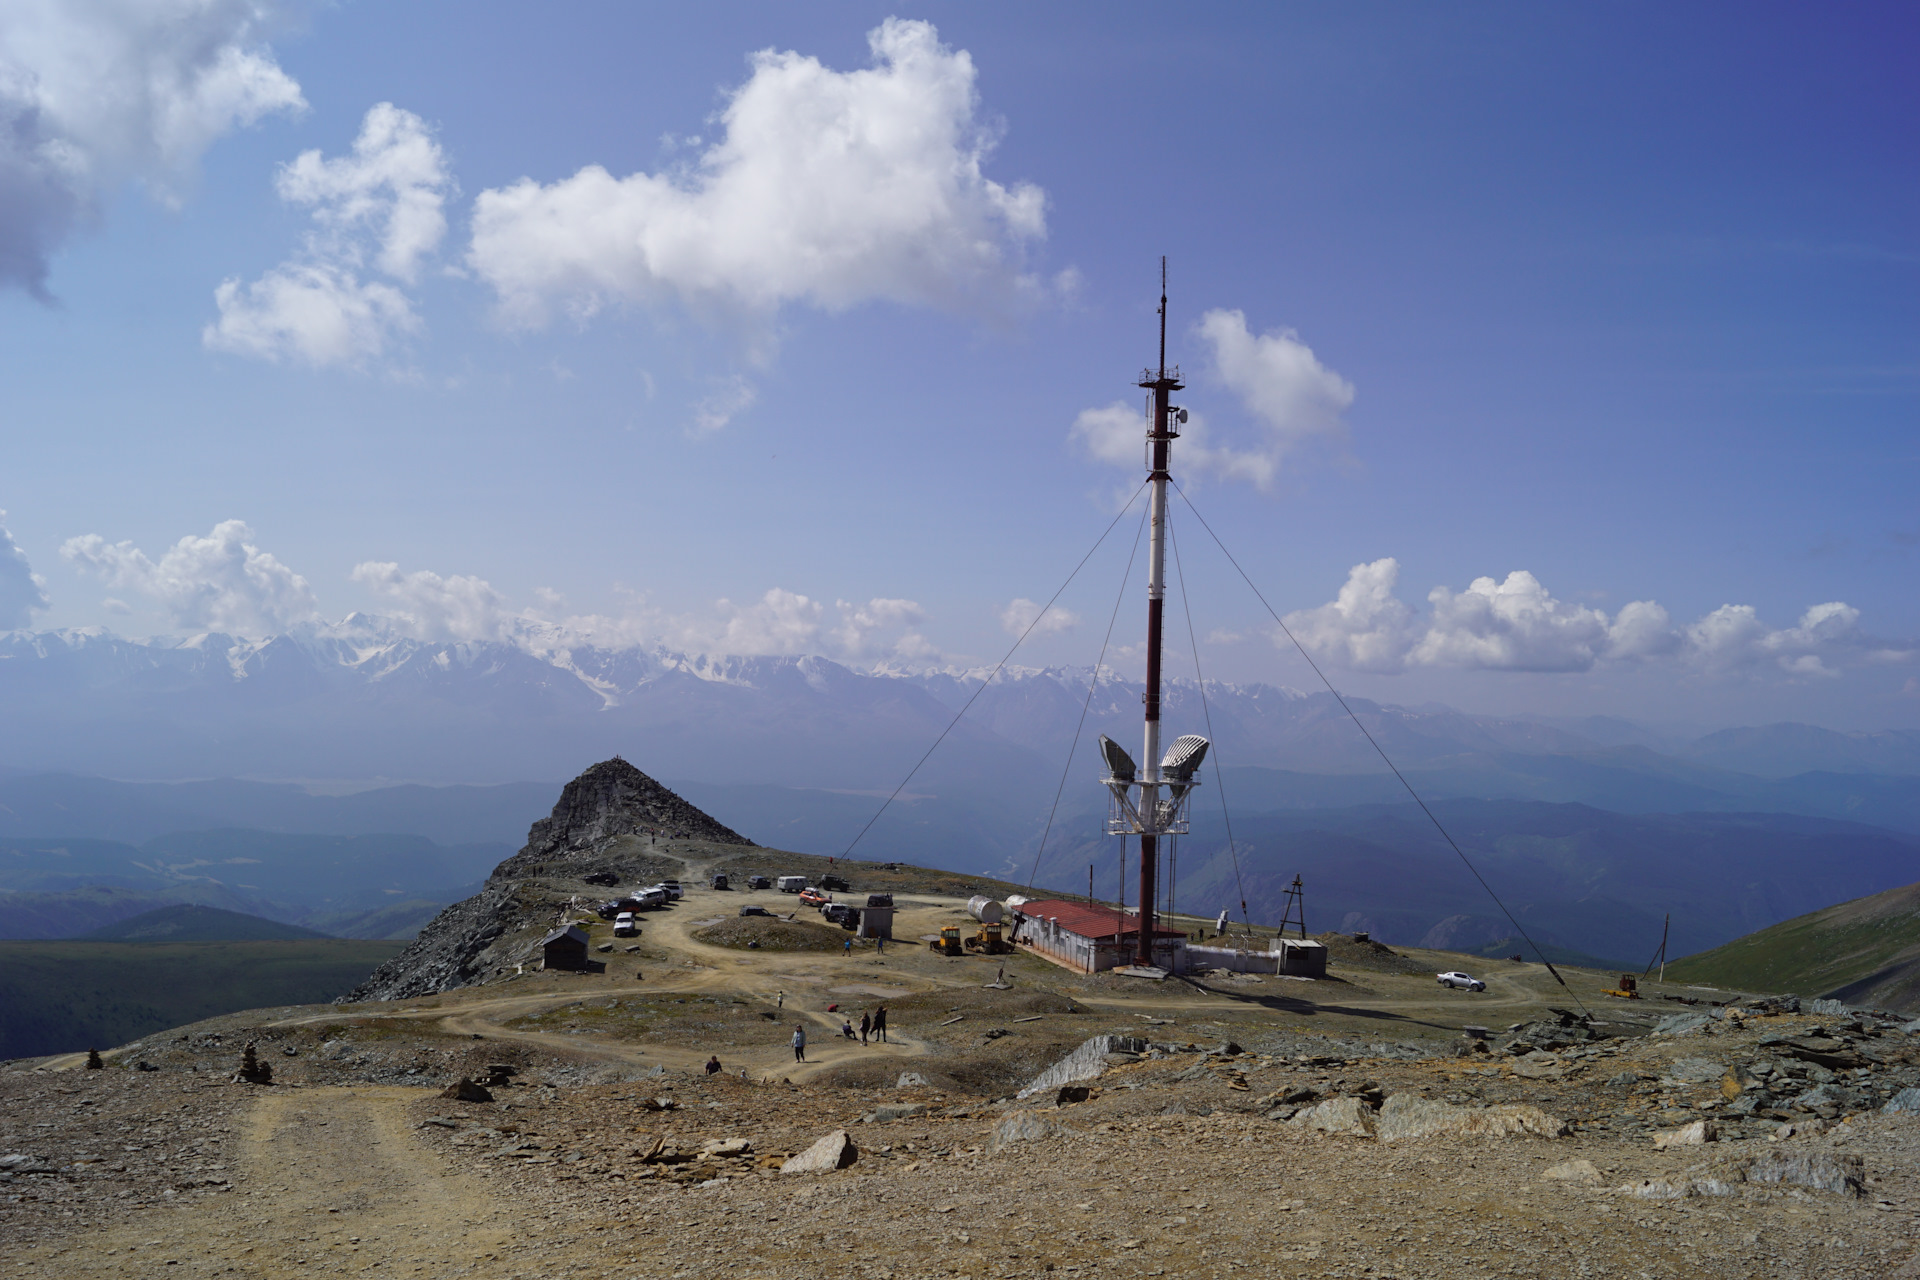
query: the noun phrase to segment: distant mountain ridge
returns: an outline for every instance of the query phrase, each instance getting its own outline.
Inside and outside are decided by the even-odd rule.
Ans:
[[[183,942],[288,941],[320,939],[332,936],[325,933],[260,917],[206,906],[184,904],[154,909],[79,936],[83,940],[126,942]]]
[[[571,777],[583,760],[626,753],[657,776],[773,786],[890,789],[978,688],[987,671],[858,670],[822,657],[697,656],[656,647],[599,647],[551,628],[526,627],[510,641],[434,642],[411,639],[386,620],[357,614],[338,624],[252,640],[220,634],[132,641],[97,629],[0,633],[0,711],[11,731],[0,744],[0,767],[130,777],[389,777],[463,783]],[[924,783],[1041,795],[1086,705],[1088,732],[1138,733],[1139,684],[1104,678],[1089,705],[1085,668],[1009,668],[981,696],[926,767]],[[1214,734],[1228,763],[1327,773],[1377,773],[1380,762],[1332,697],[1259,683],[1208,682]],[[1463,753],[1552,755],[1650,744],[1626,722],[1507,718],[1348,699],[1396,762],[1407,766]],[[1769,778],[1811,772],[1920,775],[1920,731],[1850,734],[1793,724],[1727,730],[1668,748],[1668,755]],[[1197,686],[1178,678],[1168,685],[1163,713],[1179,732],[1203,728]]]

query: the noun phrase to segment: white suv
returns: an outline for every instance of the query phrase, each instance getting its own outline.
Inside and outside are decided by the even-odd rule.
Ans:
[[[1484,982],[1460,971],[1449,971],[1438,974],[1437,980],[1440,985],[1453,989],[1463,989],[1476,992],[1484,991],[1487,987]]]

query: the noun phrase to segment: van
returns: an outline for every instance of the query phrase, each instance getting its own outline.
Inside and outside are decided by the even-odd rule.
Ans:
[[[807,887],[807,877],[803,875],[786,875],[778,877],[777,886],[779,891],[797,894]]]

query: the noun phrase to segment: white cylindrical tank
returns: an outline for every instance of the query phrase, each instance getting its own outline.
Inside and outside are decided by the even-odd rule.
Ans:
[[[1032,900],[1028,897],[1020,894],[1009,895],[1005,902],[1006,909],[1017,911]]]
[[[984,924],[997,925],[1004,921],[1005,913],[1002,905],[999,901],[980,894],[969,899],[966,908],[969,914]]]

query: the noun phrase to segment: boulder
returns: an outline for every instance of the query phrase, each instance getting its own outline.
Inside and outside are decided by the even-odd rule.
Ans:
[[[1597,1168],[1591,1161],[1584,1159],[1573,1159],[1552,1166],[1545,1170],[1542,1176],[1547,1179],[1565,1182],[1577,1185],[1597,1185],[1602,1178]]]
[[[845,1129],[834,1131],[820,1138],[804,1151],[786,1160],[780,1167],[781,1174],[829,1172],[848,1167],[857,1161],[859,1153],[856,1144]]]
[[[752,1145],[749,1139],[738,1137],[713,1139],[703,1144],[699,1153],[704,1156],[720,1158],[732,1158],[745,1156],[752,1153]]]
[[[1081,1083],[1098,1078],[1108,1065],[1108,1054],[1141,1054],[1147,1051],[1147,1042],[1141,1039],[1112,1035],[1093,1036],[1040,1074],[1015,1096],[1022,1099],[1039,1094],[1054,1091],[1061,1085]]]
[[[899,1076],[895,1087],[900,1089],[915,1088],[932,1088],[931,1081],[925,1076],[918,1072],[904,1072]]]
[[[1524,1078],[1549,1080],[1562,1078],[1565,1074],[1565,1064],[1556,1054],[1540,1050],[1535,1050],[1515,1060],[1511,1067],[1515,1074]]]
[[[1336,1097],[1300,1112],[1287,1122],[1293,1126],[1317,1130],[1331,1134],[1368,1137],[1374,1134],[1374,1111],[1360,1099],[1355,1097]]]
[[[1571,1132],[1567,1123],[1528,1104],[1507,1104],[1483,1107],[1457,1106],[1411,1094],[1395,1094],[1386,1098],[1372,1124],[1377,1137],[1383,1143],[1439,1136],[1485,1139],[1517,1136],[1547,1138],[1565,1137]]]
[[[1907,1087],[1895,1094],[1881,1109],[1884,1114],[1920,1113],[1920,1088]]]
[[[1768,1141],[1780,1141],[1800,1137],[1816,1136],[1827,1131],[1829,1125],[1823,1120],[1815,1119],[1780,1123],[1768,1137]]]
[[[1701,1013],[1683,1013],[1670,1016],[1657,1023],[1651,1033],[1655,1035],[1678,1036],[1697,1034],[1708,1026],[1711,1020],[1709,1015]]]
[[[1665,1082],[1685,1083],[1702,1083],[1722,1079],[1726,1069],[1720,1061],[1703,1057],[1687,1057],[1676,1060],[1669,1065],[1665,1077]]]
[[[465,1102],[493,1102],[493,1095],[487,1088],[468,1079],[463,1078],[441,1091],[440,1097]]]
[[[863,1123],[885,1123],[918,1116],[928,1112],[928,1107],[924,1104],[892,1104],[879,1106],[863,1118]]]
[[[1739,1162],[1738,1171],[1749,1183],[1794,1185],[1855,1198],[1864,1194],[1863,1158],[1856,1155],[1835,1155],[1814,1151],[1771,1150],[1751,1159]]]
[[[1656,1133],[1653,1138],[1656,1151],[1677,1147],[1701,1145],[1718,1141],[1718,1130],[1712,1121],[1702,1119],[1673,1130]]]
[[[1085,1085],[1063,1085],[1057,1091],[1055,1099],[1056,1106],[1067,1106],[1085,1102],[1089,1100],[1092,1094],[1092,1089]]]
[[[1070,1130],[1036,1111],[1020,1111],[1006,1117],[993,1129],[989,1146],[989,1152],[997,1152],[1015,1143],[1039,1141]]]

